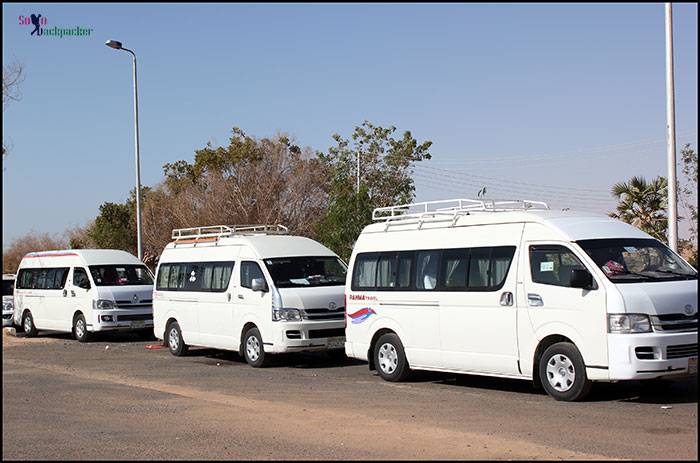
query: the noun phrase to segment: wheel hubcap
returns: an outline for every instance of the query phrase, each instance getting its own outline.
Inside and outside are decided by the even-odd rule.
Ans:
[[[169,345],[171,349],[171,350],[175,351],[178,349],[179,343],[178,333],[176,329],[172,328],[169,333]]]
[[[378,354],[378,361],[380,369],[386,374],[392,374],[396,369],[398,365],[398,353],[393,345],[388,343],[384,343],[380,348]]]
[[[562,354],[557,354],[552,356],[547,363],[546,374],[550,385],[559,392],[566,392],[573,386],[575,379],[575,369],[573,364],[567,356]]]
[[[77,337],[82,338],[85,332],[85,327],[83,319],[79,319],[76,323],[76,327],[75,329]]]
[[[260,354],[260,344],[257,338],[251,335],[246,342],[246,351],[249,359],[254,362],[259,358]]]
[[[24,328],[27,332],[31,331],[32,325],[31,316],[27,315],[25,318],[24,323]]]

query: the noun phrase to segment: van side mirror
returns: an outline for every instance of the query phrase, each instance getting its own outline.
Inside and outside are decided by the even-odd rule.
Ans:
[[[265,278],[254,278],[253,280],[252,278],[251,289],[254,291],[267,292],[268,290],[267,285],[264,279]]]
[[[570,280],[570,287],[576,288],[587,289],[595,289],[594,281],[592,276],[590,272],[585,269],[571,269]]]

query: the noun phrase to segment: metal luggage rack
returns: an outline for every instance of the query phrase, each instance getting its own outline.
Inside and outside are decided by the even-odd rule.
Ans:
[[[420,229],[423,223],[427,220],[431,222],[442,221],[450,221],[453,226],[459,217],[476,212],[498,212],[540,210],[548,210],[549,206],[545,202],[528,200],[484,200],[462,199],[431,201],[377,208],[373,212],[372,219],[377,222],[386,221],[386,229],[394,222],[401,221],[402,224],[418,223]],[[407,219],[415,219],[413,222]]]
[[[231,225],[233,226],[223,225],[209,226],[189,228],[173,229],[171,237],[175,241],[182,240],[204,238],[218,238],[236,235],[274,234],[288,234],[288,228],[280,224],[266,225],[258,224],[260,225]]]

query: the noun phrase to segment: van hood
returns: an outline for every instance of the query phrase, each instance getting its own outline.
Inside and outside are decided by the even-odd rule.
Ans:
[[[679,314],[689,315],[696,314],[698,309],[698,280],[682,280],[678,281],[633,283],[627,283],[615,285],[623,297],[627,313],[642,313],[650,315]]]
[[[320,308],[329,308],[333,303],[338,310],[344,306],[344,284],[337,286],[302,287],[288,288],[279,288],[278,291],[281,297],[282,307],[289,308],[307,309]]]
[[[153,285],[133,285],[129,286],[97,286],[98,299],[102,299],[111,300],[123,304],[128,304],[141,303],[145,301],[151,302],[152,300]]]

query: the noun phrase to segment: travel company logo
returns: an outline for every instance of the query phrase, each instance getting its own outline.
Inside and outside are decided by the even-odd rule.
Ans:
[[[371,308],[364,308],[356,312],[348,315],[352,320],[352,324],[358,324],[362,323],[366,320],[372,315],[376,315],[376,312]]]
[[[30,35],[38,37],[53,37],[62,38],[65,36],[90,36],[93,31],[93,28],[84,28],[79,26],[73,27],[62,27],[56,26],[47,28],[48,23],[48,19],[41,14],[34,14],[34,13],[27,16],[19,16],[19,26],[31,26]]]

